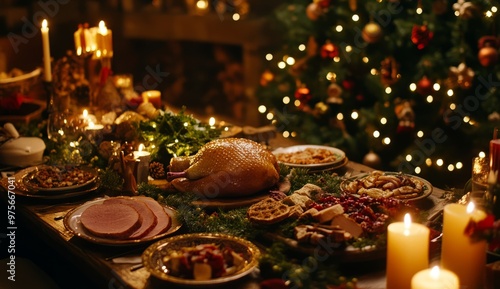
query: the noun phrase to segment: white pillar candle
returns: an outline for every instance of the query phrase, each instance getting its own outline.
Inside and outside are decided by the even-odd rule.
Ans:
[[[146,151],[144,151],[144,145],[140,144],[138,148],[138,150],[133,152],[134,159],[138,162],[137,166],[136,183],[138,184],[143,183],[148,183],[149,171],[150,157],[150,153]]]
[[[448,270],[440,269],[439,266],[435,266],[431,269],[426,269],[419,272],[413,276],[411,283],[411,289],[459,289],[459,280],[456,274]]]
[[[158,90],[149,90],[142,92],[142,94],[141,95],[143,99],[143,102],[148,103],[146,102],[152,103],[155,108],[159,109],[162,107],[161,92]]]
[[[95,31],[96,47],[96,55],[98,58],[107,57],[109,58],[113,56],[112,34],[111,30],[107,28],[104,21],[99,21],[99,25]]]
[[[412,223],[409,214],[406,214],[404,222],[399,222],[393,223],[388,226],[387,243],[386,286],[387,289],[410,289],[412,276],[422,270],[428,268],[429,240],[430,230],[425,226],[420,224]]]
[[[44,74],[44,81],[49,82],[53,81],[52,80],[51,63],[50,48],[49,35],[49,31],[48,24],[46,19],[45,18],[42,22],[41,32],[42,36],[43,52]]]
[[[470,220],[479,221],[486,217],[486,213],[475,208],[472,202],[467,206],[456,204],[449,204],[444,207],[442,248],[441,253],[441,264],[442,268],[452,271],[457,275],[463,288],[474,289],[482,288],[486,261],[486,254],[487,244],[486,240],[473,240],[464,233],[465,229]]]

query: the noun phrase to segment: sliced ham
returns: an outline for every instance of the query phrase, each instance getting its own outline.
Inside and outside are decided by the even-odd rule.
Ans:
[[[143,196],[136,196],[135,199],[139,201],[143,202],[152,210],[155,215],[157,219],[157,223],[155,227],[149,233],[144,236],[144,238],[152,237],[165,232],[170,228],[172,222],[170,217],[165,211],[164,207],[157,202],[157,201],[152,198]]]
[[[142,219],[138,212],[132,207],[127,205],[116,203],[106,203],[101,204],[95,204],[90,206],[82,212],[80,219],[83,226],[92,234],[99,237],[118,239],[122,239],[127,238],[139,228],[141,227]]]
[[[102,203],[115,204],[121,204],[129,206],[135,209],[139,214],[142,218],[142,222],[140,227],[128,237],[131,239],[137,239],[145,237],[149,233],[156,227],[157,223],[157,218],[155,214],[145,203],[132,198],[126,197],[117,197],[113,198],[109,198]]]

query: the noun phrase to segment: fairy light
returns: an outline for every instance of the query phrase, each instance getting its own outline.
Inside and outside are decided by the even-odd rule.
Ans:
[[[241,14],[235,13],[232,15],[232,19],[235,21],[236,21],[240,20],[241,16],[239,15]]]
[[[200,0],[196,2],[196,7],[203,10],[208,8],[208,1],[204,0]]]
[[[298,107],[302,104],[301,103],[299,100],[295,100],[294,103],[295,106]]]
[[[261,105],[258,107],[258,111],[263,114],[264,113],[268,110],[267,109],[265,105]]]
[[[186,122],[183,123],[184,127],[188,127],[190,125]]]
[[[443,166],[444,162],[443,159],[437,159],[436,161],[436,165],[440,167]]]
[[[431,165],[432,167],[432,162],[431,158],[427,158],[425,161],[426,165],[430,167]]]
[[[416,92],[417,87],[418,86],[414,83],[411,83],[409,86],[410,91],[414,92],[415,90]]]
[[[359,21],[360,17],[358,16],[360,15],[354,14],[353,13],[352,20],[355,22]]]
[[[420,174],[421,172],[421,168],[417,166],[418,167],[415,167],[414,171],[416,174]]]
[[[269,54],[266,54],[265,58],[267,61],[271,61],[273,59],[273,55],[271,53],[267,53]]]
[[[449,172],[454,171],[455,168],[453,164],[449,164],[447,167],[448,171],[451,171]]]
[[[300,44],[298,47],[299,51],[305,51],[306,49],[306,45],[304,44]]]
[[[433,88],[435,91],[439,91],[441,87],[439,83],[435,83],[433,84]]]
[[[352,46],[348,45],[345,47],[345,51],[348,52],[352,52]]]
[[[481,151],[482,152],[479,152],[478,156],[481,158],[485,158],[486,156],[485,152]]]
[[[284,69],[286,67],[286,63],[284,61],[280,61],[277,66],[278,66],[279,69]]]
[[[456,104],[454,103],[450,103],[449,107],[451,110],[455,110],[456,108]]]
[[[426,100],[428,103],[432,103],[433,101],[434,100],[432,95],[428,95],[426,99]]]
[[[286,138],[290,137],[290,133],[288,131],[284,131],[282,134],[284,138]]]
[[[391,143],[391,139],[389,137],[385,137],[383,140],[383,142],[385,145],[389,145]]]
[[[336,78],[336,74],[333,72],[328,72],[326,76],[326,79],[332,81],[330,80],[335,80]]]
[[[464,116],[463,121],[464,123],[468,123],[470,121],[470,117],[468,116]]]
[[[369,62],[369,58],[365,56],[365,57],[362,58],[362,60],[364,63],[368,63]]]
[[[417,132],[417,137],[422,138],[424,136],[424,132],[420,130],[420,131]]]
[[[297,132],[293,131],[295,132],[291,132],[291,137],[297,137]]]
[[[457,169],[462,169],[463,167],[463,163],[461,162],[457,162],[455,166]]]
[[[272,120],[274,118],[274,114],[270,112],[266,115],[266,117],[268,120]]]
[[[454,95],[454,93],[452,89],[448,89],[450,90],[447,90],[447,95],[450,97]]]
[[[380,119],[380,123],[383,125],[387,124],[387,118],[383,117]]]
[[[377,130],[375,130],[372,135],[373,135],[374,138],[379,138],[380,136],[380,132]]]
[[[406,161],[410,162],[412,160],[412,156],[410,154],[406,155],[406,159],[405,157]]]
[[[377,75],[378,71],[377,73],[377,69],[373,68],[370,70],[370,74],[373,75]]]
[[[282,102],[285,104],[289,104],[291,100],[289,96],[285,96],[284,98],[283,96]]]
[[[385,93],[388,94],[390,94],[392,92],[392,88],[390,87],[386,87],[385,89]]]
[[[420,15],[421,14],[423,13],[423,9],[420,7],[419,6],[416,10],[416,13]]]
[[[333,61],[337,63],[340,61],[340,57],[338,56],[337,56],[333,58]]]
[[[490,10],[494,13],[496,13],[498,10],[496,6],[492,6]]]
[[[358,112],[357,111],[353,111],[351,114],[351,118],[354,120],[356,120],[359,116]]]
[[[341,32],[343,30],[343,26],[341,25],[337,25],[335,28],[335,29],[337,32]]]
[[[460,12],[459,11],[455,11],[454,14],[457,18],[458,17],[460,16]]]
[[[295,64],[295,59],[292,57],[287,57],[286,62],[288,65],[292,65]]]
[[[339,120],[343,120],[344,119],[344,115],[342,113],[338,113],[336,117],[338,121]]]

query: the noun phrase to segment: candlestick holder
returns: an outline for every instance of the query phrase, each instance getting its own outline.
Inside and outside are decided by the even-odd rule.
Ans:
[[[53,82],[51,81],[43,81],[43,86],[46,97],[46,107],[43,113],[42,112],[42,116],[45,120],[49,119],[50,114],[54,112],[54,91]]]

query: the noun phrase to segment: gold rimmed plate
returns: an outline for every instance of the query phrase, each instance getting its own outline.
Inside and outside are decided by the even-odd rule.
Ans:
[[[42,165],[31,167],[22,177],[23,183],[26,188],[33,194],[58,194],[81,189],[85,188],[95,183],[98,177],[97,171],[93,168],[84,166],[57,166]],[[57,170],[61,171],[61,176],[64,177],[67,173],[69,177],[71,173],[85,174],[85,179],[75,184],[59,186],[60,187],[44,187],[39,185],[36,181],[36,175],[40,173],[45,170]]]
[[[325,169],[336,166],[344,162],[345,162],[346,156],[345,152],[337,148],[328,146],[316,145],[297,145],[288,147],[275,149],[272,153],[276,156],[279,162],[287,166],[295,168],[303,168],[312,170],[316,170]],[[286,156],[286,159],[290,159],[293,158],[294,154],[300,154],[307,150],[322,152],[320,151],[326,151],[331,154],[330,160],[326,160],[321,159],[321,155],[317,155],[319,158],[311,157],[310,159],[302,160],[307,163],[300,163],[292,161],[287,161],[281,158]]]
[[[403,195],[397,196],[399,195],[393,195],[394,198],[406,201],[414,201],[426,198],[431,195],[433,191],[433,187],[430,182],[422,178],[412,175],[406,174],[399,172],[383,172],[383,176],[396,176],[400,175],[405,177],[412,181],[419,182],[422,184],[422,188],[418,191],[416,196],[412,197],[407,197]],[[357,190],[354,194],[351,189],[348,189],[352,182],[356,182],[361,181],[365,178],[372,176],[372,173],[364,173],[352,177],[345,180],[341,182],[340,187],[342,192],[350,194],[358,195]]]
[[[76,236],[87,241],[97,244],[102,245],[118,246],[139,244],[151,242],[175,233],[181,227],[181,223],[176,218],[177,211],[175,209],[168,206],[164,206],[164,210],[170,218],[171,222],[169,229],[165,232],[152,237],[137,239],[115,239],[96,236],[85,229],[81,222],[80,218],[83,212],[92,205],[101,204],[107,199],[105,198],[98,198],[85,203],[69,211],[64,218],[64,226]]]
[[[155,277],[161,280],[181,286],[186,287],[197,287],[204,288],[224,284],[243,277],[251,273],[257,267],[260,254],[259,249],[251,242],[241,238],[225,234],[209,233],[200,233],[196,234],[186,234],[168,238],[158,241],[147,248],[143,253],[142,258],[144,267]],[[237,271],[224,276],[207,280],[199,280],[189,279],[173,276],[170,272],[168,266],[165,262],[166,257],[167,257],[183,248],[196,246],[202,244],[213,244],[222,248],[229,248],[242,257],[244,261],[244,265]]]

